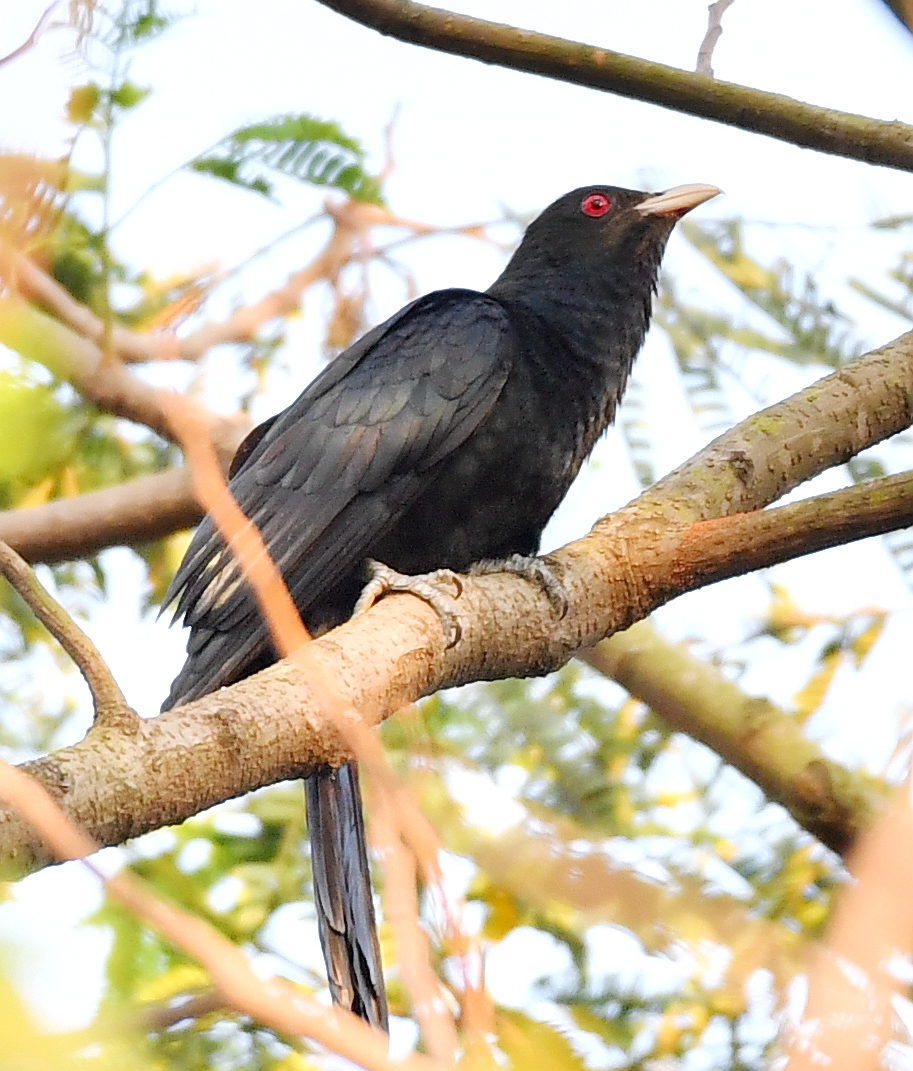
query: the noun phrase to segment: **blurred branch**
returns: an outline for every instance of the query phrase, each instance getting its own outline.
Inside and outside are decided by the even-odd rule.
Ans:
[[[848,863],[853,879],[846,884],[808,974],[808,999],[799,1023],[792,1024],[787,1068],[791,1071],[814,1071],[825,1066],[834,1071],[877,1071],[888,1066],[900,1068],[909,1057],[908,1031],[903,1030],[904,1043],[894,1053],[889,1042],[897,1017],[892,998],[909,999],[909,978],[905,969],[913,942],[913,907],[909,893],[913,877],[913,857],[908,849],[913,839],[913,809],[911,805],[911,784],[908,778],[870,831],[863,837]]]
[[[504,574],[464,578],[461,599],[462,640],[446,649],[437,614],[423,602],[408,595],[389,596],[363,615],[307,645],[309,681],[331,681],[344,704],[371,726],[424,694],[473,680],[539,675],[563,665],[576,651],[632,624],[680,593],[746,569],[717,537],[724,526],[694,523],[763,507],[806,480],[913,423],[913,334],[908,334],[754,416],[723,435],[628,506],[599,522],[590,534],[549,556],[571,599],[568,614],[558,622],[544,593],[520,578]],[[316,763],[339,765],[351,757],[351,749],[328,714],[321,694],[290,661],[283,661],[243,682],[139,724],[135,733],[116,737],[90,732],[83,742],[26,765],[30,772],[62,794],[67,812],[104,844],[114,844],[162,825],[178,822],[218,802],[275,781],[303,776]],[[0,812],[0,857],[6,868],[22,873],[48,862],[46,853],[15,815]],[[746,540],[753,525],[775,553],[803,551],[767,520],[778,512],[795,520],[801,503],[735,522]],[[768,564],[759,551],[750,551],[750,566]],[[714,557],[723,554],[723,567],[714,571]]]
[[[708,6],[708,28],[700,47],[697,59],[696,72],[711,77],[715,77],[711,64],[713,51],[722,33],[722,15],[735,0],[718,0]]]
[[[182,910],[156,897],[139,879],[127,872],[105,879],[89,861],[85,864],[102,879],[111,897],[203,965],[210,974],[223,1004],[283,1034],[308,1036],[363,1067],[377,1071],[428,1071],[445,1066],[416,1053],[392,1060],[388,1054],[389,1038],[348,1011],[318,1003],[281,978],[262,979],[256,974],[246,953],[197,916]],[[83,859],[95,852],[99,846],[68,818],[54,798],[33,778],[0,760],[0,797],[33,828],[50,853],[58,860]]]
[[[667,642],[648,621],[642,621],[577,655],[592,667],[621,684],[630,694],[639,698],[675,729],[710,747],[759,786],[769,798],[785,807],[798,823],[834,851],[843,854],[883,807],[887,789],[873,778],[847,769],[829,758],[804,735],[799,720],[766,699],[748,695],[713,666],[693,657],[684,645]]]
[[[41,304],[84,339],[103,349],[107,342],[121,360],[128,363],[179,360],[196,361],[211,348],[220,344],[251,341],[265,323],[296,311],[306,290],[323,279],[334,286],[343,267],[372,253],[370,234],[372,227],[385,226],[408,229],[416,237],[442,232],[478,235],[481,225],[457,228],[441,228],[395,215],[381,205],[348,199],[340,204],[326,203],[324,212],[334,221],[333,233],[321,252],[305,267],[289,276],[284,284],[255,302],[238,308],[224,320],[205,322],[182,338],[171,331],[138,332],[116,325],[110,327],[88,307],[75,299],[58,281],[28,258],[10,249],[3,250],[12,265],[11,280],[16,291],[30,300]],[[223,283],[233,272],[217,280]]]
[[[686,934],[695,945],[706,942],[731,948],[733,955],[719,984],[731,1000],[744,1005],[746,980],[758,966],[773,972],[779,985],[786,986],[803,964],[805,941],[733,897],[710,893],[702,880],[678,873],[666,883],[646,879],[624,865],[607,848],[605,836],[596,836],[569,817],[544,813],[542,808],[525,808],[525,816],[505,827],[481,827],[468,820],[448,789],[446,774],[457,763],[450,758],[441,770],[433,768],[425,758],[410,778],[450,852],[472,858],[490,878],[495,887],[548,918],[560,904],[560,927],[583,940],[587,928],[601,924],[624,927],[634,933],[649,951],[667,950],[671,934]]]
[[[36,45],[43,32],[47,27],[51,15],[58,4],[58,0],[54,1],[43,11],[29,37],[19,46],[11,52],[0,58],[0,68],[24,54]]]
[[[154,1004],[142,1009],[131,1025],[143,1033],[160,1032],[182,1021],[192,1019],[201,1019],[225,1008],[224,996],[218,991],[213,989],[195,995],[179,1004],[167,1003]]]
[[[121,484],[79,496],[59,499],[28,509],[0,511],[0,538],[13,547],[30,563],[52,563],[89,557],[110,546],[131,545],[152,541],[193,526],[202,518],[202,512],[194,497],[188,471],[182,467],[140,477]]]
[[[137,719],[95,645],[66,611],[41,584],[26,562],[5,543],[0,542],[0,572],[16,590],[39,620],[58,641],[77,666],[90,689],[94,702],[96,722],[129,733]]]
[[[902,170],[913,171],[913,127],[897,121],[888,122],[808,104],[777,94],[711,79],[706,76],[589,45],[482,20],[406,0],[318,0],[325,6],[381,33],[414,44],[643,101],[765,135],[800,146]]]
[[[103,411],[146,426],[166,439],[171,439],[171,429],[165,416],[157,390],[131,373],[117,357],[105,353],[100,345],[17,296],[0,297],[0,341],[25,357],[41,362],[55,375],[73,385],[85,399]],[[238,445],[251,425],[245,414],[216,418],[211,426],[215,445],[226,468]]]
[[[913,33],[913,0],[883,0],[886,6],[891,10],[906,29]]]

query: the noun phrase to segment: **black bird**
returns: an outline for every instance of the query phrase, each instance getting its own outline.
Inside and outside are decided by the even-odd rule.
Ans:
[[[503,273],[485,293],[452,288],[421,297],[366,334],[331,363],[287,409],[257,427],[242,444],[231,467],[230,489],[247,516],[257,525],[311,633],[335,626],[350,616],[373,560],[406,574],[424,574],[443,567],[461,572],[483,559],[534,575],[541,532],[614,412],[648,326],[661,256],[676,219],[720,191],[697,184],[654,195],[607,186],[580,188],[558,199],[532,223]],[[356,767],[319,770],[305,781],[316,910],[333,999],[386,1029],[387,1008],[379,957]],[[201,523],[165,599],[190,628],[188,656],[162,709],[195,699],[267,667],[277,659],[253,596],[209,518]]]

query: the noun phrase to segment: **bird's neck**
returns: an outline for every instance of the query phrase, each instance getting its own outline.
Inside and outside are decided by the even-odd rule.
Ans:
[[[554,347],[536,347],[537,357],[548,364],[547,374],[560,380],[581,377],[600,392],[607,392],[620,399],[635,359],[644,341],[651,313],[655,274],[624,278],[600,278],[582,270],[578,279],[566,268],[551,275],[540,276],[536,281],[504,275],[489,289],[489,294],[515,310],[515,314],[539,322],[558,344]]]

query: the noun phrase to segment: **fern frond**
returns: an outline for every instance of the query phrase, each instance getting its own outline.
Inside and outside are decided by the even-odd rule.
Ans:
[[[207,153],[191,161],[188,166],[192,170],[213,176],[269,198],[273,196],[273,175],[280,175],[313,185],[340,189],[356,200],[381,203],[380,181],[365,170],[365,153],[360,143],[346,135],[336,123],[301,114],[277,117],[235,130]]]

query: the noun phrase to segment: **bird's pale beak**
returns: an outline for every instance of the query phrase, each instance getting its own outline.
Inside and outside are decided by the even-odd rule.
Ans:
[[[711,185],[691,184],[676,187],[662,193],[651,196],[633,207],[643,217],[654,216],[676,217],[682,215],[706,201],[720,194],[721,190]]]

